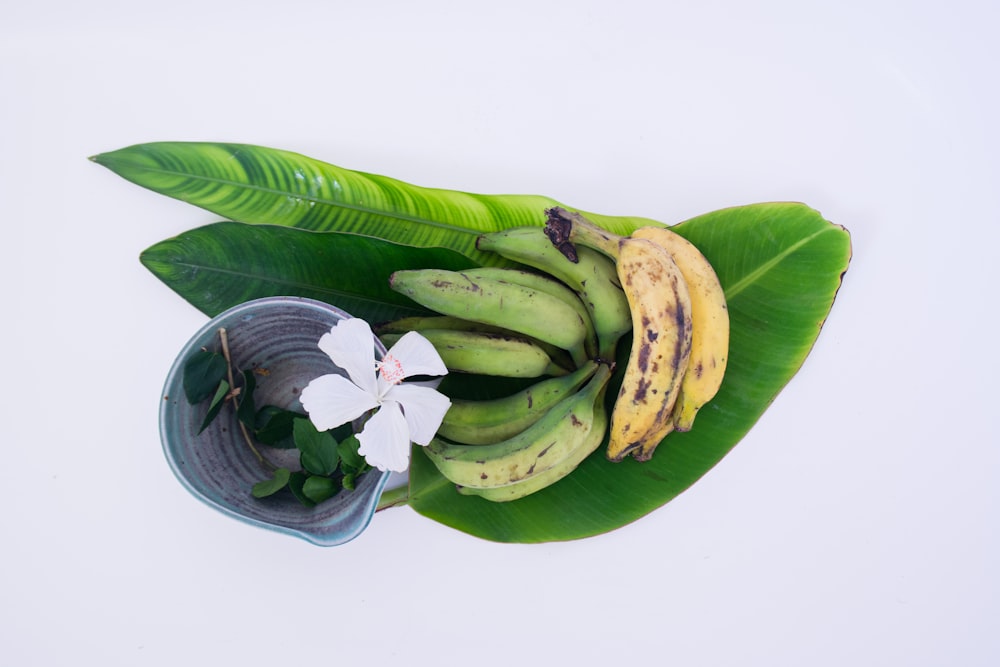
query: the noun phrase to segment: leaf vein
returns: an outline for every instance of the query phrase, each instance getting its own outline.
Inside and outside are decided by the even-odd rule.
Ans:
[[[174,267],[227,276],[233,276],[279,286],[285,286],[329,295],[346,297],[358,301],[382,306],[386,304],[384,300],[361,293],[328,287],[306,282],[277,277],[267,276],[209,265],[178,261],[170,261],[169,264]]]

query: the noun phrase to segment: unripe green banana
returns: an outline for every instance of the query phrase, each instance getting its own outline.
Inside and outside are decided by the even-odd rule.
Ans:
[[[578,248],[577,262],[571,261],[553,246],[541,227],[518,227],[482,235],[477,240],[477,249],[492,252],[550,274],[577,292],[591,316],[598,340],[598,358],[610,362],[614,362],[618,340],[632,328],[632,322],[627,300],[621,288],[614,265],[608,258],[589,248]]]
[[[390,277],[390,288],[420,304],[442,314],[500,327],[538,339],[568,351],[578,365],[587,360],[585,345],[587,334],[586,320],[565,301],[546,292],[501,280],[441,269],[396,270]]]
[[[563,399],[531,426],[509,439],[489,445],[466,445],[449,442],[441,438],[435,438],[423,449],[443,476],[458,485],[476,488],[486,488],[512,484],[557,465],[579,447],[588,437],[594,425],[596,399],[610,378],[610,368],[601,363],[588,383],[582,390]]]
[[[542,348],[527,339],[497,334],[458,330],[428,329],[419,331],[435,348],[447,368],[452,371],[483,375],[526,378],[540,377],[545,375],[558,376],[566,375],[568,371],[552,361]],[[379,339],[388,347],[395,343],[403,334],[382,334]]]
[[[500,327],[446,315],[432,315],[430,316],[413,316],[380,323],[373,328],[376,335],[389,334],[398,334],[414,331],[420,332],[430,329],[443,329],[495,334],[508,337],[525,338],[543,349],[553,362],[567,371],[574,370],[577,366],[576,362],[571,358],[568,352],[551,344]]]
[[[438,435],[455,442],[473,445],[482,445],[494,443],[510,438],[524,430],[540,419],[551,407],[567,396],[577,391],[597,370],[597,363],[590,361],[569,375],[545,379],[509,396],[491,400],[472,400],[452,399],[451,405],[438,430]]]
[[[388,334],[400,334],[414,331],[418,332],[429,329],[437,329],[460,330],[487,333],[501,333],[510,334],[511,332],[495,326],[473,322],[461,318],[443,315],[429,315],[427,316],[412,316],[379,323],[374,326],[373,330],[377,335]]]
[[[589,357],[593,357],[598,354],[596,334],[592,317],[577,293],[565,284],[547,274],[503,267],[481,267],[463,271],[468,275],[491,278],[521,285],[546,292],[561,299],[576,310],[587,327],[587,336],[585,340],[586,351]]]
[[[458,493],[465,495],[476,495],[493,502],[508,502],[522,498],[548,487],[572,473],[589,455],[599,448],[606,438],[609,419],[607,409],[604,403],[606,384],[595,399],[593,427],[585,440],[564,459],[549,469],[531,475],[520,481],[511,484],[490,488],[458,487]]]

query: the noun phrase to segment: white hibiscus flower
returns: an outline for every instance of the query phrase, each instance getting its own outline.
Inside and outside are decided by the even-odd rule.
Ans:
[[[404,378],[418,376],[442,376],[448,372],[438,353],[427,339],[413,331],[401,337],[380,362],[375,361],[373,335],[369,324],[362,319],[353,318],[341,321],[320,339],[319,346],[350,378],[335,374],[324,375],[311,381],[301,392],[300,400],[317,430],[325,431],[349,422],[372,410],[376,410],[357,436],[360,443],[359,451],[372,466],[383,471],[404,472],[408,467],[411,442],[425,447],[434,436],[450,406],[449,399],[434,389],[417,383],[403,384]]]

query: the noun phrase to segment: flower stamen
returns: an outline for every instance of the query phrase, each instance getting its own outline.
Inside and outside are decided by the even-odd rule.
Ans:
[[[390,354],[386,354],[381,362],[376,362],[376,367],[382,379],[389,384],[395,385],[401,383],[406,376],[401,362]]]

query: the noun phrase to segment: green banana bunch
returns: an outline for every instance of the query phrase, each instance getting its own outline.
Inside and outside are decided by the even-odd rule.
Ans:
[[[436,436],[424,450],[441,474],[455,484],[459,493],[503,503],[525,497],[566,477],[606,441],[608,459],[618,461],[629,455],[645,462],[671,430],[689,430],[698,410],[716,394],[725,372],[729,332],[725,295],[710,264],[694,246],[667,228],[647,227],[626,238],[609,233],[576,214],[557,207],[547,211],[547,226],[515,228],[479,236],[476,245],[536,270],[484,267],[457,272],[431,269],[397,271],[391,277],[390,287],[440,315],[400,319],[375,328],[387,346],[408,331],[418,331],[434,345],[449,369],[467,373],[526,378],[551,376],[507,397],[481,401],[454,399]],[[632,330],[632,349],[610,414],[604,400],[620,337]]]
[[[593,375],[597,368],[597,362],[589,361],[569,375],[545,379],[509,396],[490,400],[472,400],[454,399],[439,428],[438,435],[455,442],[473,445],[485,445],[507,439],[521,432],[537,421],[556,403],[575,392]]]
[[[477,249],[492,252],[547,273],[564,283],[576,292],[590,314],[598,341],[598,358],[608,362],[614,362],[618,340],[633,327],[628,303],[623,291],[613,262],[596,251],[578,247],[576,261],[571,261],[551,243],[542,227],[520,227],[484,234],[477,239]]]
[[[590,437],[595,425],[598,399],[606,386],[611,374],[608,365],[600,364],[584,388],[562,399],[547,411],[540,419],[520,433],[497,443],[482,445],[470,445],[455,443],[436,437],[423,449],[442,475],[459,486],[477,489],[501,487],[524,481],[553,468],[584,447],[592,443]]]
[[[607,387],[606,383],[595,398],[593,425],[585,440],[564,459],[548,469],[511,484],[487,488],[457,486],[458,492],[463,495],[475,495],[494,502],[507,502],[519,499],[541,490],[568,476],[592,453],[606,440],[609,420],[608,411],[604,404],[604,398]]]
[[[390,276],[390,288],[441,314],[499,327],[534,338],[568,351],[578,366],[589,359],[585,349],[587,334],[587,318],[579,313],[564,299],[534,288],[486,276],[439,269],[398,270]]]
[[[482,375],[523,378],[533,378],[547,375],[556,376],[566,375],[569,371],[553,361],[543,348],[528,339],[501,334],[451,329],[427,329],[419,331],[435,348],[447,368],[452,371]],[[385,346],[390,348],[404,334],[396,333],[387,333],[378,336]]]

